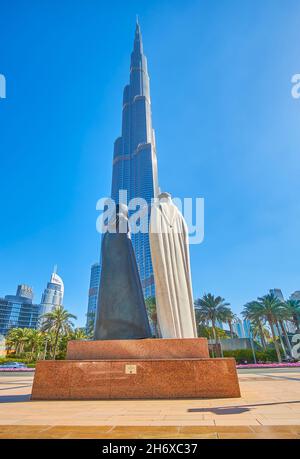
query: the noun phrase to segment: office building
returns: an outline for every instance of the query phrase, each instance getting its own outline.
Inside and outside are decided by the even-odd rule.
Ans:
[[[90,281],[88,297],[88,306],[87,315],[86,328],[89,332],[93,328],[93,324],[95,320],[95,316],[97,305],[98,292],[99,288],[101,267],[100,263],[94,263],[91,268]]]
[[[47,284],[47,286],[42,295],[40,307],[40,315],[45,314],[51,311],[54,307],[63,305],[64,289],[64,284],[61,278],[57,273],[57,267],[54,267],[53,273],[51,275],[50,280]]]
[[[38,324],[39,312],[39,305],[33,303],[33,292],[32,288],[24,284],[18,286],[16,295],[7,295],[3,298],[0,299],[0,335],[6,335],[11,328],[31,328],[36,329]]]

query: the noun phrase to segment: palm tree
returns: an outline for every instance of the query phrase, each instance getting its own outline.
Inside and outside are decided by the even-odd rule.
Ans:
[[[43,348],[42,353],[43,357],[41,357],[45,360],[47,355],[48,347],[49,343],[51,345],[52,338],[52,334],[44,331],[42,331],[41,334],[42,334],[42,338],[43,344],[42,343]]]
[[[277,321],[277,327],[279,331],[280,339],[283,348],[286,356],[287,358],[287,353],[285,350],[285,346],[282,339],[281,334],[284,338],[284,341],[288,348],[289,354],[291,357],[292,355],[292,348],[288,335],[286,328],[285,321],[290,319],[290,313],[289,309],[285,307],[285,302],[281,302],[282,307],[280,313],[278,314]],[[280,331],[281,328],[281,333]]]
[[[77,328],[74,330],[72,330],[66,334],[60,335],[60,337],[57,348],[57,355],[59,355],[59,359],[60,358],[65,356],[67,351],[68,343],[71,340],[86,340],[89,338],[86,333],[86,329],[84,328]]]
[[[270,326],[272,336],[278,360],[280,362],[282,361],[280,352],[275,331],[275,327],[278,321],[282,314],[282,302],[272,293],[271,293],[259,298],[256,301],[246,304],[243,312],[243,316],[248,314],[253,317],[261,318],[265,318],[268,322]]]
[[[42,346],[44,342],[44,337],[43,333],[39,330],[34,329],[30,329],[28,333],[28,338],[27,343],[30,349],[31,355],[31,359],[33,359],[35,354],[38,359],[41,351]]]
[[[216,345],[218,341],[218,337],[216,331],[216,321],[225,321],[226,313],[228,316],[228,310],[230,311],[229,307],[228,309],[229,303],[225,303],[225,299],[220,296],[215,296],[209,293],[200,298],[195,300],[195,306],[197,318],[200,322],[210,322],[212,327],[213,335]]]
[[[6,342],[9,347],[13,347],[15,349],[16,355],[23,353],[24,349],[25,346],[28,341],[29,335],[31,331],[31,329],[25,328],[14,328],[10,329],[6,337]]]
[[[283,307],[285,312],[286,318],[286,320],[288,320],[294,324],[296,328],[296,330],[297,334],[300,330],[300,300],[290,299],[283,303]]]
[[[18,329],[16,328],[11,328],[8,332],[5,338],[6,346],[9,350],[14,349],[15,349],[16,354],[18,354],[20,343],[19,336],[17,332]]]
[[[156,298],[153,296],[149,296],[151,297],[146,298],[145,302],[147,311],[150,318],[153,324],[154,328],[155,335],[157,338],[158,334],[158,321],[156,305]]]
[[[242,314],[244,318],[250,320],[250,321],[253,326],[253,334],[255,329],[257,330],[256,332],[256,336],[257,336],[259,332],[261,343],[265,351],[267,347],[266,339],[267,337],[265,330],[264,323],[265,319],[261,314],[260,308],[257,307],[257,303],[256,301],[252,301],[252,302],[247,303],[244,307]]]
[[[77,317],[65,310],[63,306],[56,306],[53,310],[45,314],[41,317],[42,323],[42,331],[47,331],[54,334],[53,354],[52,357],[55,361],[58,344],[58,342],[60,335],[69,334],[72,330],[73,324],[70,319],[76,319]]]
[[[88,337],[86,333],[85,329],[81,328],[77,328],[69,334],[69,339],[72,340],[86,340]]]
[[[268,349],[267,348],[266,341],[271,339],[270,338],[270,334],[268,328],[263,325],[260,320],[252,320],[251,323],[251,329],[254,341],[258,339],[261,343],[264,350]]]
[[[229,327],[231,339],[232,338],[234,337],[233,322],[233,321],[237,319],[237,316],[232,312],[230,308],[226,307],[224,308],[223,317],[223,321],[227,323]]]
[[[210,326],[206,326],[202,323],[201,322],[197,328],[198,332],[198,336],[205,337],[208,339],[212,339],[212,329]],[[227,339],[228,337],[226,331],[218,327],[216,327],[216,333],[218,337],[219,338],[223,339]]]

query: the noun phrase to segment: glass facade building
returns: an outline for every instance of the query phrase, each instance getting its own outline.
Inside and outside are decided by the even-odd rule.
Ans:
[[[56,272],[56,267],[51,275],[50,282],[47,283],[47,286],[42,295],[40,307],[40,315],[50,312],[55,306],[59,306],[63,304],[64,289],[64,285],[62,280],[60,276]]]
[[[86,329],[88,330],[92,328],[91,322],[95,322],[95,316],[97,305],[98,292],[100,283],[100,277],[101,267],[100,263],[94,263],[91,268],[90,281],[88,299],[88,307],[87,314]]]
[[[134,46],[131,56],[130,75],[130,82],[125,86],[123,94],[122,125],[122,135],[116,139],[114,146],[112,184],[111,197],[117,203],[121,202],[119,190],[126,190],[128,201],[134,198],[142,198],[146,201],[148,216],[150,212],[151,199],[159,194],[156,151],[154,131],[152,127],[152,120],[149,78],[147,66],[147,60],[143,52],[142,38],[139,24],[137,22],[135,31]],[[153,272],[150,249],[149,234],[140,232],[131,235],[142,285],[145,297],[154,296],[155,292]]]
[[[6,335],[10,328],[31,328],[36,329],[38,324],[39,312],[40,306],[36,304],[33,304],[33,293],[32,288],[23,284],[18,286],[16,295],[6,295],[4,299],[0,299],[0,335]]]
[[[237,338],[250,338],[251,336],[251,324],[249,320],[247,319],[242,319],[244,320],[238,319],[233,323],[233,329],[234,333],[239,337]]]
[[[284,297],[282,293],[281,289],[276,288],[274,289],[270,289],[270,294],[272,294],[281,301],[283,302],[284,301]]]

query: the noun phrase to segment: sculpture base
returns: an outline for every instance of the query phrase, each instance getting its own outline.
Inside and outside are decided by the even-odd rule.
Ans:
[[[37,362],[32,392],[32,400],[38,400],[45,399],[49,400],[78,399],[82,400],[95,399],[156,399],[189,398],[219,398],[240,397],[240,392],[236,368],[235,360],[231,358],[220,358],[176,357],[176,347],[178,356],[184,352],[192,352],[187,340],[138,340],[129,342],[125,341],[114,341],[115,347],[127,353],[129,348],[135,354],[134,358],[124,357],[95,359],[86,359],[58,361],[41,361]],[[146,346],[148,341],[150,348],[154,346],[161,346],[165,356],[161,358],[151,358],[148,350],[147,358],[142,358],[139,350],[141,345]],[[87,352],[88,347],[95,350],[95,346],[99,350],[103,344],[103,350],[107,349],[108,342],[101,341],[77,342],[76,347],[82,345],[83,352]],[[201,346],[197,347],[195,352],[206,352],[203,346],[204,341],[200,338]],[[74,344],[70,344],[69,353],[74,359]],[[137,347],[134,352],[134,341]],[[155,345],[155,341],[162,343]],[[173,354],[169,355],[172,348]],[[197,344],[198,339],[193,340]]]
[[[208,342],[206,338],[186,338],[184,339],[144,339],[136,340],[132,339],[126,340],[100,340],[88,341],[72,340],[68,344],[66,360],[101,360],[136,359],[149,360],[147,359],[200,358],[209,358]]]

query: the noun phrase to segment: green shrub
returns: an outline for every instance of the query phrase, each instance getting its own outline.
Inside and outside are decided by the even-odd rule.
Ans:
[[[241,363],[242,361],[246,361],[250,363],[254,361],[252,351],[251,349],[240,349],[238,350],[224,350],[223,353],[224,357],[233,357],[238,362],[236,363]]]
[[[241,349],[237,350],[223,351],[224,357],[234,357],[237,363],[243,363],[246,361],[249,363],[254,363],[253,353],[251,349]],[[276,362],[278,361],[277,356],[275,349],[268,349],[265,351],[255,351],[255,354],[257,362],[259,361],[264,362]]]

